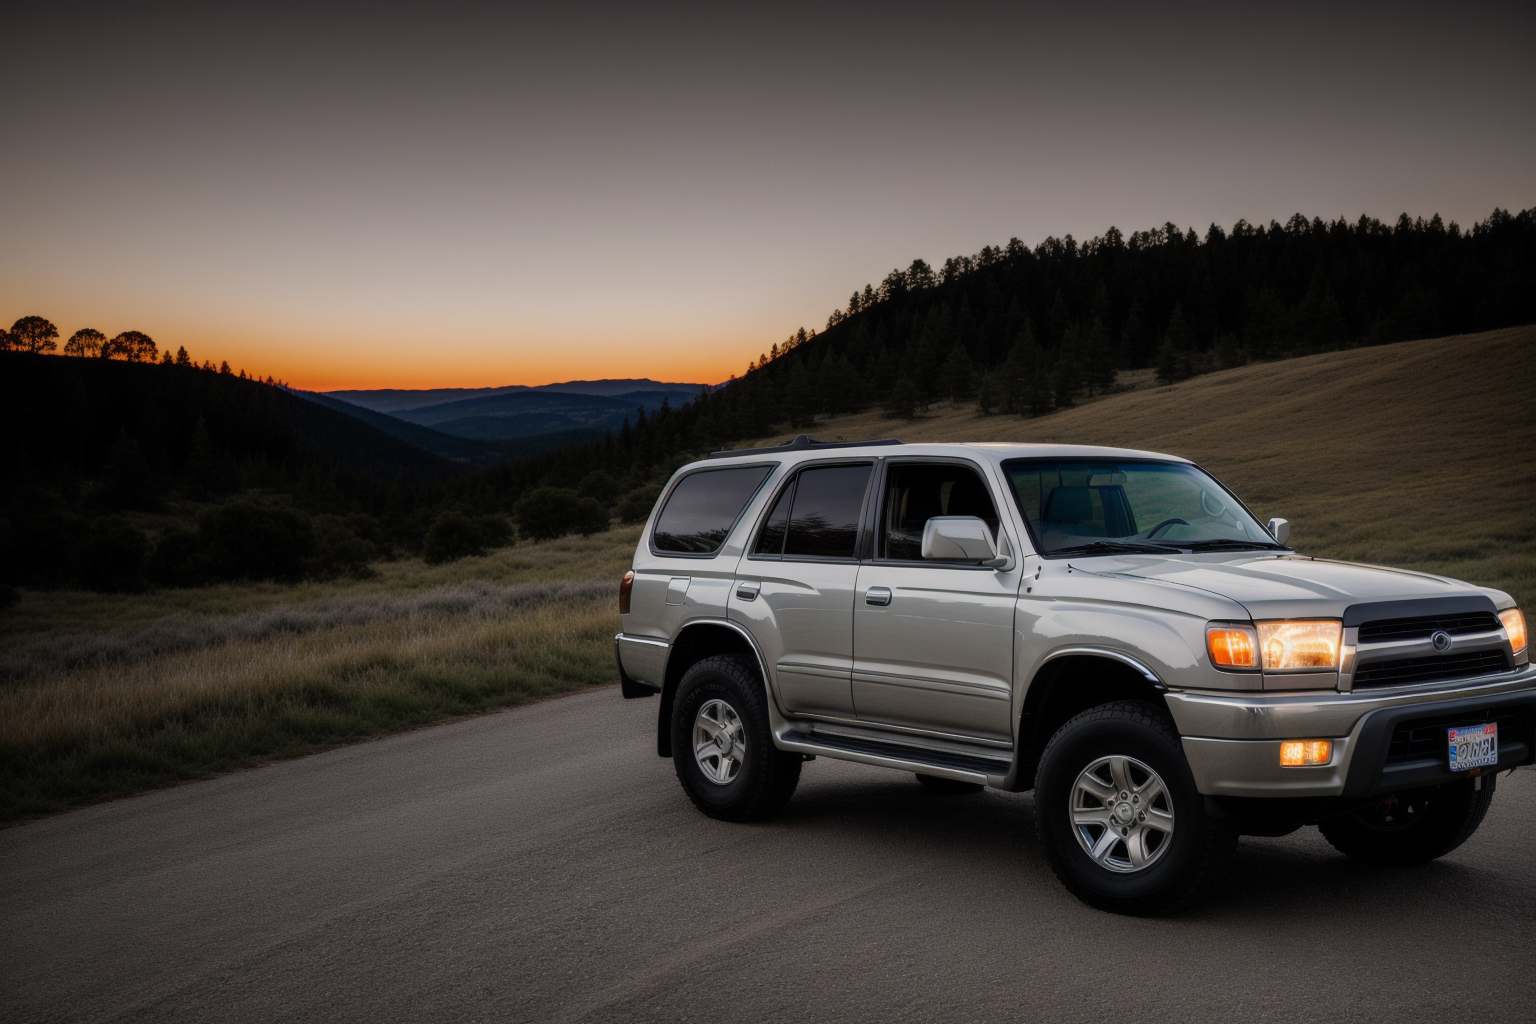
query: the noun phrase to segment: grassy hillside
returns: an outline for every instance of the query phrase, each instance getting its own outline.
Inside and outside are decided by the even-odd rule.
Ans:
[[[937,406],[912,421],[892,420],[875,413],[824,419],[809,430],[820,439],[896,436],[908,441],[1025,441],[1115,445],[1175,454],[1195,460],[1236,490],[1261,517],[1283,516],[1293,523],[1292,541],[1301,552],[1440,572],[1510,591],[1528,606],[1536,602],[1536,441],[1536,326],[1253,364],[1158,388],[1143,371],[1124,381],[1136,388],[1042,417],[980,416],[974,406]],[[790,435],[783,434],[752,443],[777,443]]]

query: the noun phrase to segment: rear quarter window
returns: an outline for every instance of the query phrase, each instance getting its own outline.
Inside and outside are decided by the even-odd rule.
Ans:
[[[652,535],[652,547],[659,551],[692,554],[710,554],[719,550],[741,513],[774,467],[762,465],[699,471],[685,477],[674,487],[657,519]]]

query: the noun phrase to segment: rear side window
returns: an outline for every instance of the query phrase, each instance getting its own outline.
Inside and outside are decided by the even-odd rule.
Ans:
[[[752,466],[695,472],[685,477],[674,488],[660,514],[652,534],[652,544],[657,550],[686,553],[709,554],[719,550],[742,511],[773,468],[769,466]]]
[[[973,516],[983,519],[995,537],[999,521],[995,507],[987,487],[975,471],[954,463],[922,464],[897,463],[888,472],[880,521],[878,557],[886,559],[921,561],[922,536],[928,519],[935,516]]]
[[[801,471],[790,488],[786,490],[765,524],[757,551],[764,554],[778,554],[771,546],[781,532],[783,537],[782,554],[787,557],[802,556],[848,558],[856,557],[859,523],[872,464],[857,464],[814,467]],[[782,516],[781,509],[787,506],[787,517]]]

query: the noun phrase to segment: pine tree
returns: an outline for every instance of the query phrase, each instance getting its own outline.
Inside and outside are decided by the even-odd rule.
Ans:
[[[961,403],[969,401],[974,395],[976,386],[974,365],[964,345],[957,342],[950,352],[943,365],[940,375],[942,394],[953,403]]]

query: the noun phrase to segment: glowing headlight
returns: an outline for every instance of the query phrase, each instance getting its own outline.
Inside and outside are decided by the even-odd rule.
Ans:
[[[1522,612],[1517,608],[1512,608],[1499,613],[1499,617],[1509,639],[1513,653],[1517,654],[1527,647],[1527,632],[1526,625]]]
[[[1257,627],[1263,667],[1266,671],[1278,671],[1338,668],[1342,636],[1342,624],[1338,621],[1280,621],[1258,623]]]

